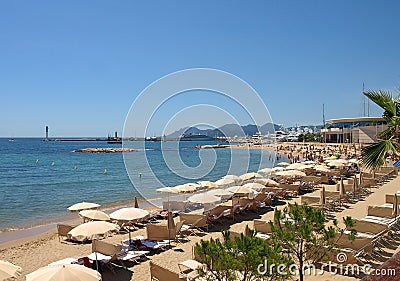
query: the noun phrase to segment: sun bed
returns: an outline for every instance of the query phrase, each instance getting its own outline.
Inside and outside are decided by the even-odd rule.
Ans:
[[[151,280],[166,281],[187,281],[187,276],[183,275],[178,272],[174,271],[154,262],[155,261],[150,261],[150,270]]]
[[[165,248],[168,244],[168,241],[154,241],[146,239],[145,238],[144,236],[137,236],[130,239],[126,239],[121,242],[124,244],[130,246],[130,248],[133,248],[138,250],[142,250],[146,251],[147,249],[150,250],[157,250]]]

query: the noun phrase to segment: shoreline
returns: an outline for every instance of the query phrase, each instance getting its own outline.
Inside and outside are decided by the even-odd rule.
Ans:
[[[41,235],[45,233],[53,234],[57,233],[57,224],[65,223],[66,224],[80,224],[82,220],[77,213],[71,213],[66,210],[66,214],[50,221],[46,223],[38,223],[37,225],[33,225],[24,227],[7,230],[0,231],[0,249],[7,248],[7,245],[11,243],[19,243],[21,240],[24,244],[25,239],[28,242],[32,240],[31,238]],[[158,210],[162,208],[162,203],[165,198],[163,197],[157,197],[149,200],[143,199],[138,199],[138,203],[140,208],[150,211]],[[133,207],[134,203],[134,198],[132,198],[132,201],[126,201],[114,203],[108,205],[102,206],[97,209],[109,213],[110,213],[121,208],[129,207]],[[176,195],[170,196],[170,199],[179,199],[186,195]]]

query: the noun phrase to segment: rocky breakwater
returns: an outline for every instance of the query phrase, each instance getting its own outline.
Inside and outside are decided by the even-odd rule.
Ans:
[[[85,148],[83,149],[78,149],[73,151],[73,152],[92,153],[113,153],[130,152],[136,152],[137,150],[138,149],[128,148]]]

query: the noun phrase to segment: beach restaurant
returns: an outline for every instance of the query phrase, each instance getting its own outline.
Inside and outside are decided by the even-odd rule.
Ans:
[[[375,142],[377,134],[383,131],[387,128],[385,120],[381,117],[358,117],[356,118],[344,118],[327,120],[324,128],[321,129],[321,133],[323,134],[324,141],[328,143],[357,143],[366,144]]]

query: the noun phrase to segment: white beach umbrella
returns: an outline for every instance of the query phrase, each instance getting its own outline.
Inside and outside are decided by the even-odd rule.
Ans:
[[[94,209],[100,207],[100,205],[95,203],[83,202],[72,205],[73,206],[68,207],[68,211],[75,212],[83,210],[92,209]]]
[[[86,267],[81,265],[75,264],[65,264],[63,265],[52,265],[40,268],[32,273],[26,275],[26,281],[87,281],[101,281],[101,274],[95,270]]]
[[[207,193],[198,193],[200,194],[196,194],[189,197],[188,200],[189,202],[196,203],[204,204],[220,202],[221,200],[221,198]]]
[[[136,221],[144,218],[149,215],[149,211],[138,208],[130,207],[128,208],[123,208],[116,211],[110,214],[110,218],[114,220],[121,221]]]
[[[235,180],[231,179],[227,178],[229,179],[222,178],[222,179],[216,181],[215,184],[219,187],[224,187],[231,186],[236,184]]]
[[[232,180],[237,184],[241,184],[243,180],[238,176],[234,175],[226,175],[222,177],[222,179],[231,180]]]
[[[266,189],[266,186],[262,184],[258,183],[248,183],[242,186],[245,187],[249,188],[258,192],[260,192],[265,189]]]
[[[294,163],[286,167],[286,170],[296,170],[303,167],[305,164],[301,163]]]
[[[237,196],[247,196],[250,198],[254,198],[254,197],[257,193],[256,191],[249,188],[245,186],[234,186],[227,189],[227,190]]]
[[[285,167],[290,165],[290,163],[286,162],[280,162],[276,165],[279,166]]]
[[[250,180],[256,178],[260,178],[261,176],[260,174],[253,172],[249,172],[251,173],[247,173],[240,176],[238,177],[243,181],[245,181]]]
[[[84,218],[86,218],[91,220],[104,221],[109,221],[110,219],[109,215],[101,211],[97,210],[83,210],[79,212],[79,215]]]
[[[197,183],[201,186],[199,187],[206,188],[216,188],[217,186],[214,182],[210,181],[200,181]]]
[[[0,280],[9,280],[9,278],[17,277],[21,275],[21,267],[15,265],[7,261],[1,260],[0,261]]]
[[[74,228],[68,233],[68,237],[73,240],[77,241],[81,241],[92,240],[95,238],[101,237],[119,229],[119,226],[115,224],[103,221],[92,221],[90,222],[84,223]]]
[[[268,175],[271,174],[272,170],[272,168],[264,168],[262,169],[261,169],[257,172],[260,174],[264,174]]]
[[[298,170],[288,170],[286,171],[282,171],[275,173],[277,176],[288,177],[303,177],[307,175],[305,173]]]
[[[283,171],[286,169],[283,167],[275,167],[271,169],[271,172],[276,173],[274,172]]]
[[[224,197],[232,197],[233,195],[233,194],[225,189],[214,189],[209,191],[208,191],[205,193],[212,195]]]
[[[173,187],[164,187],[156,189],[156,192],[174,193],[179,193],[179,190],[178,190]]]
[[[173,188],[179,191],[179,193],[191,193],[197,191],[200,187],[200,185],[198,184],[190,183],[186,183],[188,184],[184,184],[176,186]]]
[[[331,171],[331,169],[324,165],[317,165],[314,167],[317,172],[326,173]]]
[[[279,183],[271,179],[261,178],[260,179],[256,179],[255,182],[256,183],[263,184],[261,185],[272,187],[278,187],[279,185]]]

